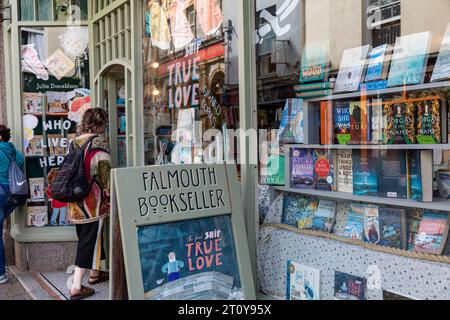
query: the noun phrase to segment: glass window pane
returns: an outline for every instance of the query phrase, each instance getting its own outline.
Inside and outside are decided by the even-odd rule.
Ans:
[[[34,1],[32,0],[21,0],[20,3],[20,19],[23,21],[33,21],[34,19]]]
[[[235,4],[237,0],[220,1],[216,0],[182,0],[154,2],[156,1],[144,1],[145,13],[144,60],[144,85],[145,97],[144,104],[145,158],[146,164],[185,163],[200,163],[213,160],[235,159],[235,153],[228,130],[232,132],[239,127],[238,61]]]
[[[43,21],[51,21],[53,20],[52,13],[52,0],[37,0],[37,5],[38,13],[37,11],[38,19],[38,20]]]
[[[69,143],[74,139],[83,109],[90,107],[88,49],[88,27],[71,28],[61,27],[47,27],[43,28],[25,28],[21,30],[22,102],[21,108],[23,117],[24,139],[24,153],[26,160],[26,170],[30,188],[30,197],[27,203],[27,227],[43,227],[53,225],[63,226],[71,224],[70,217],[66,214],[68,205],[52,200],[51,189],[48,185],[52,178],[49,173],[60,165],[68,151]],[[72,46],[75,42],[79,46]]]

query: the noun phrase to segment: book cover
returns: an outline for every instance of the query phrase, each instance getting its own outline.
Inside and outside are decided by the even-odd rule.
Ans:
[[[369,45],[358,47],[357,48],[349,49],[344,51],[339,70],[336,82],[334,91],[335,93],[344,92],[350,92],[357,91],[359,87],[362,77],[364,70],[369,49]]]
[[[299,81],[300,83],[317,82],[324,81],[326,74],[326,62],[328,54],[328,47],[327,43],[318,42],[316,43],[311,43],[305,46],[302,57],[301,67]]]
[[[367,82],[386,79],[387,75],[386,69],[387,64],[385,59],[388,53],[388,47],[387,43],[372,49],[369,56],[369,60],[368,65],[365,81]]]
[[[408,199],[419,201],[423,200],[422,186],[421,165],[421,154],[419,150],[407,150],[407,185]]]
[[[44,193],[45,187],[45,182],[44,178],[30,178],[29,181],[30,196],[29,200],[32,202],[41,202],[45,200],[45,191]]]
[[[408,218],[408,245],[407,247],[408,251],[413,251],[413,250],[415,246],[415,240],[418,235],[418,231],[419,229],[420,223],[423,217],[424,211],[425,210],[417,208],[410,212],[410,216]]]
[[[437,212],[425,211],[422,219],[419,226],[418,232],[415,238],[413,252],[419,252],[439,255],[441,254],[446,243],[447,238],[449,229],[449,214],[442,212]]]
[[[384,131],[385,144],[416,144],[415,115],[415,109],[414,104],[410,103],[406,104],[396,104],[386,103],[384,106],[384,113],[386,117],[386,127]]]
[[[334,289],[335,293],[335,298],[338,300],[365,300],[366,280],[365,278],[356,276],[349,274],[337,271],[335,271],[335,285]]]
[[[450,199],[450,173],[445,171],[443,172],[441,171],[436,173],[436,181],[438,185],[439,195],[441,199],[448,200]]]
[[[43,64],[51,73],[57,80],[61,80],[62,78],[67,76],[67,75],[76,68],[75,63],[61,50],[59,49],[56,51],[43,62]]]
[[[390,208],[386,207],[383,207],[378,210],[380,230],[381,238],[378,244],[382,246],[395,248],[402,249],[406,249],[406,211],[403,209]]]
[[[334,137],[335,135],[334,142],[336,144],[346,144],[351,139],[350,132],[351,121],[350,116],[350,104],[347,102],[336,102],[333,108]]]
[[[294,91],[297,92],[317,91],[329,89],[333,89],[335,83],[333,82],[316,82],[318,83],[303,84],[294,86]]]
[[[27,206],[27,227],[43,227],[47,225],[48,223],[48,208],[45,206]]]
[[[123,135],[126,134],[126,113],[124,109],[118,109],[117,114],[117,123],[118,133],[119,135]]]
[[[300,189],[314,189],[314,164],[315,166],[314,157],[314,151],[311,149],[292,149],[291,166],[291,175],[292,179],[291,183],[293,188]]]
[[[281,122],[280,129],[280,143],[303,143],[304,139],[303,126],[304,128],[303,115],[303,100],[299,99],[287,99]]]
[[[39,93],[23,93],[22,96],[23,97],[22,104],[22,109],[24,114],[31,113],[42,113],[43,111],[43,94]]]
[[[377,144],[382,144],[384,141],[384,130],[386,126],[386,119],[383,112],[383,107],[382,100],[374,99],[370,105],[371,113],[371,119],[370,123],[371,131],[371,139],[372,143]]]
[[[288,260],[287,263],[287,283],[286,300],[298,300],[307,301],[320,300],[320,287],[321,271],[317,269],[307,266]]]
[[[337,155],[337,170],[338,174],[337,181],[337,191],[342,192],[353,193],[353,154],[352,150],[338,150]]]
[[[447,26],[445,33],[439,53],[435,66],[431,80],[432,82],[445,80],[450,78],[450,22]]]
[[[372,156],[370,161],[378,164],[377,175],[378,173],[378,196],[392,198],[397,198],[406,199],[408,194],[407,181],[407,169],[406,154],[405,150],[373,150]]]
[[[285,156],[278,154],[269,154],[267,166],[261,167],[262,184],[273,185],[285,185]]]
[[[330,233],[332,231],[335,221],[336,209],[336,205],[337,205],[335,201],[321,199],[318,206],[317,210],[314,215],[312,229],[316,230]]]
[[[440,112],[441,108],[439,100],[432,101],[424,101],[416,105],[417,111],[417,142],[420,144],[434,144],[441,143],[441,114]]]
[[[346,224],[344,229],[343,236],[352,239],[359,240],[363,241],[364,228],[365,206],[361,204],[357,203],[352,203],[349,210]]]
[[[318,203],[316,199],[288,195],[283,198],[283,216],[282,223],[294,227],[304,229],[311,228],[314,215],[317,209]]]
[[[324,145],[330,145],[332,144],[333,136],[332,131],[334,126],[333,124],[332,103],[329,101],[321,101],[320,104],[320,134],[321,144]]]
[[[425,74],[425,70],[429,48],[429,44],[431,36],[431,32],[423,32],[399,37],[397,37],[396,43],[394,49],[388,80],[388,86],[392,87],[404,85],[409,85],[420,84],[423,82]]]
[[[328,96],[333,94],[333,90],[329,89],[327,89],[323,90],[308,91],[300,92],[296,92],[295,95],[298,98],[312,98],[319,97]]]
[[[362,149],[360,150],[353,150],[353,193],[356,195],[377,195],[378,191],[377,162],[375,160],[375,163],[371,157],[372,150]]]
[[[367,121],[367,106],[366,102],[362,101],[354,101],[350,103],[350,144],[361,144],[367,142],[367,130],[368,126]]]
[[[317,190],[331,191],[335,191],[335,177],[334,173],[335,159],[335,154],[334,150],[316,149],[314,152],[314,188]]]
[[[379,244],[381,236],[380,233],[379,208],[375,206],[371,206],[367,205],[364,209],[364,241],[371,244]]]
[[[44,154],[43,140],[43,136],[41,135],[36,135],[38,136],[34,136],[29,142],[28,145],[25,149],[25,156],[29,157],[30,156],[43,156]]]

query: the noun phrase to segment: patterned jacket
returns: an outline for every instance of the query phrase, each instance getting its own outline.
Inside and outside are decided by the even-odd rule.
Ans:
[[[101,137],[97,137],[92,142],[90,147],[86,148],[85,158],[84,162],[85,168],[85,173],[89,181],[94,180],[90,193],[83,201],[69,204],[69,213],[74,224],[85,224],[97,221],[107,216],[110,211],[110,181],[111,161],[110,148],[107,141]],[[74,148],[80,150],[93,134],[86,134],[78,137],[74,141]]]

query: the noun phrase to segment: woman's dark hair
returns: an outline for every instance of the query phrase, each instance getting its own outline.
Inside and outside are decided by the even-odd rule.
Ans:
[[[90,133],[94,132],[99,128],[107,124],[108,124],[108,116],[107,112],[103,109],[99,108],[91,108],[93,109],[89,109],[84,113],[82,121],[80,127],[82,133]]]
[[[0,125],[0,135],[2,139],[3,142],[9,142],[11,138],[11,130],[5,126],[4,125]]]

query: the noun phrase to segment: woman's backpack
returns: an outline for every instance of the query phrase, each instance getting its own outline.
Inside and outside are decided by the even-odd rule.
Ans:
[[[90,183],[85,172],[84,162],[86,149],[90,146],[91,142],[99,136],[93,136],[83,145],[84,146],[76,151],[72,142],[69,153],[59,168],[52,186],[52,191],[53,199],[65,203],[72,203],[84,200],[90,193],[94,179]]]
[[[23,171],[19,167],[16,162],[16,150],[12,159],[4,150],[0,149],[10,161],[9,174],[9,190],[10,188],[9,199],[10,203],[16,206],[24,205],[29,196],[29,186],[27,178]]]

